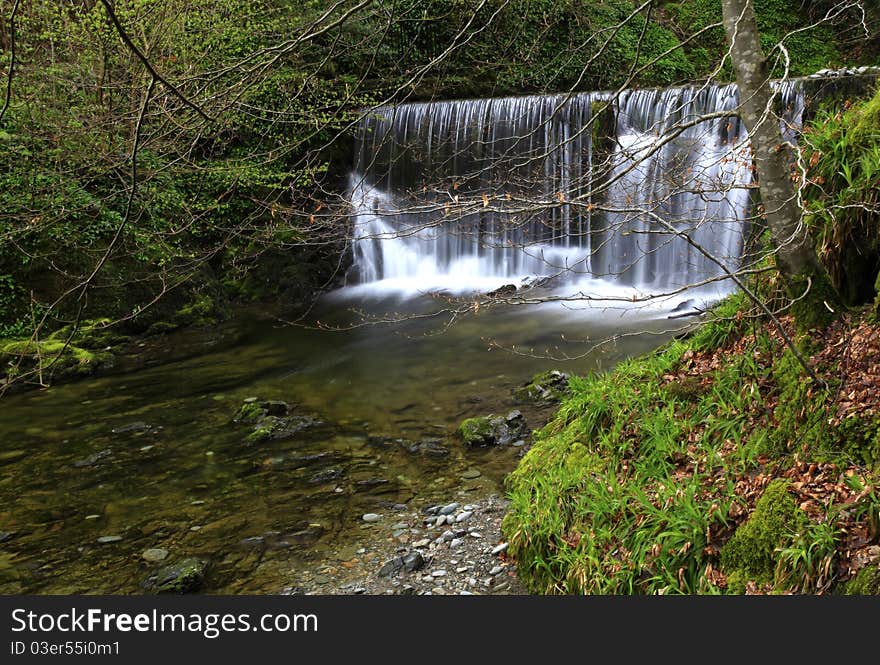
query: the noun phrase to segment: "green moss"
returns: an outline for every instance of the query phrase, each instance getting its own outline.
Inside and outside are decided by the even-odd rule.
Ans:
[[[847,458],[874,469],[880,470],[880,419],[874,418],[851,417],[842,421],[835,431],[835,438],[831,447],[836,451],[844,453]]]
[[[257,402],[244,403],[233,417],[233,421],[251,424],[255,424],[266,415],[266,410]]]
[[[840,592],[844,595],[880,595],[880,568],[876,565],[870,565],[861,569],[855,577],[843,584]]]
[[[805,513],[796,506],[794,499],[788,491],[788,482],[778,478],[768,485],[748,520],[739,526],[733,536],[723,547],[721,553],[722,568],[728,577],[729,591],[741,592],[746,582],[751,580],[760,585],[772,583],[778,560],[778,549],[789,544],[797,531],[805,527],[807,520]]]
[[[144,335],[150,336],[168,333],[181,328],[180,324],[167,321],[157,321],[149,326]]]
[[[798,277],[790,280],[788,284],[789,293],[793,299],[791,310],[794,316],[797,326],[800,331],[826,327],[842,313],[842,306],[839,295],[835,289],[824,269],[818,269],[811,275]]]
[[[192,302],[179,309],[174,316],[174,322],[180,325],[210,325],[217,322],[220,312],[214,299],[206,294],[201,294],[196,296]]]
[[[494,442],[495,436],[495,431],[492,422],[493,416],[485,416],[465,419],[460,425],[457,431],[458,436],[469,446],[483,446],[490,445]]]
[[[206,566],[204,562],[195,558],[186,558],[178,563],[164,567],[157,572],[155,586],[155,592],[160,593],[166,593],[179,594],[188,593],[198,590],[203,583]]]

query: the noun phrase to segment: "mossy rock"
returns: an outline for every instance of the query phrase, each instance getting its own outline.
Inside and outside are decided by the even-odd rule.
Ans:
[[[205,561],[192,557],[188,557],[176,563],[164,567],[157,571],[156,575],[148,581],[148,585],[157,593],[184,594],[199,590],[204,582],[207,565]]]
[[[776,479],[768,485],[748,520],[741,525],[721,550],[722,569],[728,577],[728,589],[735,593],[743,591],[747,581],[753,581],[760,585],[772,583],[777,563],[777,549],[790,543],[794,534],[806,526],[808,519],[805,513],[796,506],[793,496],[788,492],[789,482],[782,479]]]
[[[531,381],[514,390],[514,398],[521,402],[541,402],[545,403],[558,402],[569,392],[569,375],[558,370],[551,370],[534,376]]]
[[[844,595],[880,595],[880,566],[872,565],[861,569],[856,576],[842,585],[841,593]]]
[[[466,445],[475,447],[493,445],[495,438],[495,433],[490,416],[480,416],[466,419],[460,425],[457,432]]]
[[[233,417],[233,421],[248,424],[255,424],[267,415],[268,411],[258,402],[245,402],[240,408]]]
[[[494,415],[473,417],[465,420],[458,426],[457,433],[466,445],[473,447],[481,447],[493,445],[505,445],[525,435],[527,431],[525,420],[521,413],[516,410],[505,416],[498,416]]]

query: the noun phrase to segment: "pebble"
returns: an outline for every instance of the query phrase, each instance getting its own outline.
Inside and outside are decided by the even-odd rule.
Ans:
[[[493,555],[497,555],[505,551],[508,547],[508,543],[504,542],[492,548],[491,553]]]
[[[455,549],[461,547],[464,541],[460,538],[454,538],[449,542],[450,549]]]
[[[97,538],[97,542],[101,544],[105,544],[118,542],[122,540],[122,537],[117,535],[110,535],[106,536],[102,536]]]
[[[440,538],[442,543],[443,542],[448,542],[454,539],[455,538],[455,534],[451,531],[447,530],[448,531],[444,531]]]
[[[258,398],[251,396],[253,397],[248,397],[243,400],[244,404],[248,404],[256,402]]]
[[[380,517],[378,514],[372,513],[367,513],[362,516],[363,521],[369,523],[374,523],[379,521]]]
[[[449,515],[455,512],[459,508],[460,504],[456,502],[453,502],[442,507],[438,512],[442,515]]]
[[[412,547],[419,548],[426,547],[428,546],[430,541],[427,539],[421,539],[412,543]]]
[[[85,516],[84,520],[93,520],[98,519],[102,516],[99,514],[92,514]]]
[[[503,571],[505,569],[501,566],[495,566],[490,570],[489,574],[493,576],[497,575]]]
[[[168,550],[160,548],[151,548],[146,550],[142,554],[142,558],[151,563],[157,563],[166,559],[169,553]]]
[[[460,513],[455,519],[456,522],[459,523],[463,522],[470,518],[473,514],[471,511],[467,511]]]
[[[477,538],[477,539],[482,538],[482,534],[478,533],[480,532],[473,531],[468,534],[470,537]]]
[[[444,577],[447,575],[447,571],[442,569],[438,570],[432,571],[431,576],[434,578],[439,578]]]
[[[461,476],[464,479],[474,479],[478,478],[482,475],[480,471],[476,469],[469,469],[462,473]]]

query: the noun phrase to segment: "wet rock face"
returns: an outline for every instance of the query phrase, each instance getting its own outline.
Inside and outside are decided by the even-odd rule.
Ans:
[[[206,562],[193,557],[188,557],[178,562],[159,569],[156,573],[145,580],[144,587],[156,593],[165,593],[182,594],[195,592],[200,589],[203,583],[207,567]]]
[[[474,447],[480,447],[496,445],[507,445],[523,437],[527,432],[526,423],[521,411],[515,410],[504,416],[491,415],[469,418],[462,422],[457,432],[466,445]]]
[[[532,380],[514,391],[514,398],[521,402],[546,403],[559,402],[569,389],[569,375],[556,369],[533,376]]]

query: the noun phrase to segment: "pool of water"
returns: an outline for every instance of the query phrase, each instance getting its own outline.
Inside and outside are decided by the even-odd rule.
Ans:
[[[402,504],[425,506],[466,488],[477,494],[500,490],[503,477],[516,463],[520,449],[465,450],[453,433],[462,418],[520,408],[534,425],[549,413],[515,404],[510,391],[536,373],[553,367],[576,373],[606,369],[621,359],[651,349],[687,325],[659,311],[611,307],[574,311],[564,305],[502,308],[449,315],[450,306],[432,297],[402,298],[351,291],[327,297],[294,326],[282,312],[241,311],[231,322],[212,330],[190,330],[149,341],[149,347],[160,346],[160,362],[139,363],[137,351],[114,373],[40,391],[5,396],[0,406],[0,593],[141,593],[143,580],[157,568],[140,557],[147,548],[167,549],[169,563],[189,555],[209,561],[205,591],[219,593],[277,593],[296,571],[348,551],[370,534],[360,516]],[[249,426],[233,422],[233,415],[248,397],[289,402],[296,414],[315,416],[321,423],[286,439],[248,445]],[[413,445],[428,439],[449,452],[444,455]],[[462,479],[465,469],[480,470],[480,478]],[[102,545],[98,538],[119,537]]]

